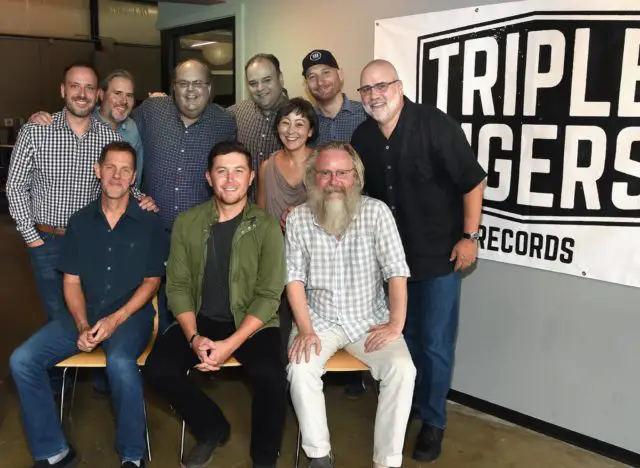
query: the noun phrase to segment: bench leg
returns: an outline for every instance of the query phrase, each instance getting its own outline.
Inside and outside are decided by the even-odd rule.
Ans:
[[[149,430],[146,407],[146,401],[143,401],[143,410],[145,422],[145,433],[147,448],[147,455],[150,463],[152,459],[150,443]]]
[[[64,408],[65,389],[66,379],[66,374],[68,369],[69,368],[65,367],[62,372],[62,383],[61,392],[60,413],[60,424],[62,425],[63,420]]]
[[[181,434],[180,447],[180,461],[182,464],[184,451],[184,446],[185,432],[186,424],[184,420],[182,420]]]
[[[72,388],[72,392],[69,410],[68,418],[71,419],[71,416],[74,403],[75,399],[75,395],[77,379],[79,369],[76,367],[74,370],[74,378]]]

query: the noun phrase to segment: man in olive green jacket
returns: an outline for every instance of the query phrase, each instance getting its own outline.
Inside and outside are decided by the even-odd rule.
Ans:
[[[230,433],[229,424],[218,405],[187,378],[186,372],[193,367],[205,372],[217,371],[223,363],[233,355],[242,365],[249,378],[253,390],[251,456],[254,468],[275,467],[284,428],[286,403],[286,380],[277,312],[285,278],[284,240],[278,221],[247,201],[247,190],[254,178],[249,151],[239,142],[222,142],[211,149],[206,177],[214,192],[213,200],[192,208],[179,215],[174,225],[167,271],[167,295],[170,309],[176,316],[177,324],[171,327],[160,337],[147,361],[144,373],[151,387],[168,401],[191,428],[197,442],[184,461],[186,468],[202,468],[212,459],[215,448],[225,443]]]

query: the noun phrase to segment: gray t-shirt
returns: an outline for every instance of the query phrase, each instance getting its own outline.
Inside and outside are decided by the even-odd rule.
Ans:
[[[208,243],[206,264],[204,275],[200,313],[210,319],[217,321],[232,322],[233,318],[230,308],[229,281],[229,266],[233,236],[242,218],[242,213],[232,219],[216,223],[212,228]]]

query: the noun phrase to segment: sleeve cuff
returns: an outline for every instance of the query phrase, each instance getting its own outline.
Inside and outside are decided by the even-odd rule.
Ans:
[[[287,273],[287,277],[286,284],[288,284],[295,281],[299,281],[305,284],[306,284],[307,280],[306,274],[296,271],[288,271]]]
[[[21,234],[26,244],[30,243],[34,241],[40,240],[41,238],[34,226],[29,226],[29,227],[20,231]]]
[[[405,277],[409,278],[411,276],[410,271],[406,262],[403,261],[399,262],[384,266],[382,272],[384,278],[386,282],[389,278],[396,277]]]

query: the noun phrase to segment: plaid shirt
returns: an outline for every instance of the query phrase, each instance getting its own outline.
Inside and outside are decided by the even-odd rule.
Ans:
[[[363,195],[359,211],[342,237],[338,239],[318,225],[315,217],[307,203],[299,206],[287,217],[286,242],[287,282],[302,281],[305,285],[309,311],[314,330],[319,333],[336,325],[341,326],[351,341],[355,342],[363,337],[371,326],[388,321],[389,313],[385,300],[383,281],[393,277],[410,277],[400,237],[391,210],[382,202]]]
[[[259,170],[260,164],[274,152],[282,148],[282,145],[277,134],[275,120],[276,114],[278,109],[287,102],[288,97],[284,94],[275,109],[268,113],[266,113],[261,109],[250,99],[241,101],[232,106],[227,109],[234,117],[236,121],[238,129],[238,141],[244,144],[250,150],[252,157],[252,167],[256,172]],[[249,200],[255,201],[257,190],[257,176],[255,182],[249,189]]]
[[[26,124],[22,127],[12,154],[6,188],[10,212],[17,225],[17,229],[27,243],[41,239],[34,224],[45,224],[57,227],[66,227],[69,217],[78,210],[97,198],[100,193],[100,186],[93,167],[99,158],[100,152],[107,143],[122,139],[111,128],[93,118],[87,132],[79,138],[71,129],[64,110],[53,114],[53,121],[51,125]],[[140,196],[139,191],[133,191],[134,195]]]
[[[318,120],[318,138],[315,144],[318,145],[329,141],[336,140],[345,141],[349,142],[355,129],[368,117],[360,102],[349,100],[345,94],[343,94],[343,103],[341,108],[337,115],[333,118],[323,116],[318,108],[316,109]]]
[[[217,142],[236,139],[236,126],[232,117],[222,108],[215,104],[209,104],[197,122],[186,128],[172,97],[148,98],[133,113],[133,118],[137,125],[142,139],[144,150],[144,171],[143,186],[145,190],[155,201],[160,210],[160,214],[167,228],[171,228],[176,217],[180,213],[211,198],[211,190],[205,178],[210,150]]]

